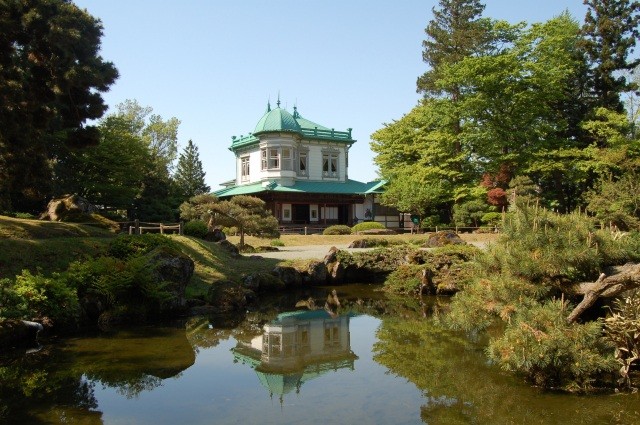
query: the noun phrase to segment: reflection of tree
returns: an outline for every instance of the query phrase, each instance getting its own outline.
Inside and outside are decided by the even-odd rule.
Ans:
[[[576,423],[587,418],[588,423],[610,423],[612,416],[618,418],[619,423],[638,423],[640,416],[636,405],[639,398],[632,396],[615,400],[610,397],[584,398],[579,396],[542,393],[511,376],[503,374],[494,366],[487,364],[481,347],[470,342],[465,335],[444,330],[431,318],[422,318],[421,311],[411,315],[383,317],[382,322],[377,332],[378,341],[374,344],[374,360],[388,368],[391,372],[412,382],[424,393],[426,402],[421,409],[421,416],[424,422],[431,424],[468,423]]]
[[[92,424],[102,424],[101,412],[95,411],[97,404],[94,393],[94,384],[85,379],[67,368],[69,361],[68,356],[56,351],[42,350],[41,352],[14,359],[0,359],[0,423],[31,423],[58,422],[62,423],[72,418],[75,413],[82,411],[83,423]]]
[[[145,375],[136,377],[135,378],[125,382],[112,382],[108,385],[116,387],[116,392],[124,396],[128,399],[137,398],[142,392],[151,391],[156,388],[162,386],[163,379],[149,375]]]

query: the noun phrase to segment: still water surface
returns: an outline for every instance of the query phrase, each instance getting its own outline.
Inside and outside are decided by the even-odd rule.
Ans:
[[[178,324],[98,333],[43,346],[39,351],[0,359],[0,422],[20,424],[78,423],[85,424],[401,424],[448,424],[465,423],[488,424],[581,424],[640,423],[640,397],[636,395],[605,395],[584,397],[541,392],[487,363],[480,342],[470,342],[468,336],[442,330],[431,318],[447,301],[434,298],[422,303],[414,300],[390,300],[368,288],[354,286],[337,288],[342,303],[337,315],[321,309],[295,308],[296,301],[310,294],[286,297],[247,315],[230,321],[204,317],[192,318]],[[326,293],[311,293],[318,306],[323,304]]]

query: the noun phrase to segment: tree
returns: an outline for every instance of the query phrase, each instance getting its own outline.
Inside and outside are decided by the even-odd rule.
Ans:
[[[198,147],[190,140],[180,155],[174,178],[179,195],[183,196],[185,200],[197,195],[205,193],[210,191],[210,187],[205,182],[205,173],[202,167],[202,163],[199,158],[199,154]]]
[[[157,173],[169,175],[177,155],[177,137],[180,120],[174,117],[164,120],[159,114],[153,114],[153,108],[140,106],[136,100],[127,100],[117,106],[117,114],[126,118],[131,125],[131,132],[141,137],[147,145],[151,155],[157,166]]]
[[[433,18],[424,30],[428,38],[423,41],[423,59],[431,68],[417,79],[417,91],[422,93],[439,95],[446,92],[454,98],[460,94],[456,85],[446,88],[442,87],[442,71],[446,66],[457,63],[465,58],[481,52],[485,49],[489,43],[490,35],[488,21],[480,18],[485,6],[478,0],[439,0],[440,8],[432,7]]]
[[[50,194],[51,162],[68,146],[83,147],[98,143],[99,134],[95,127],[86,125],[86,120],[100,118],[107,109],[100,94],[106,91],[119,75],[112,63],[104,61],[99,55],[102,27],[101,22],[67,0],[32,0],[28,1],[8,0],[0,3],[0,135],[0,209],[39,209]]]
[[[177,152],[177,135],[180,122],[176,117],[165,120],[159,115],[153,113],[152,107],[141,107],[136,100],[128,100],[118,105],[116,114],[128,123],[130,133],[141,140],[148,152],[151,160],[150,165],[146,170],[142,181],[140,194],[134,203],[133,216],[141,220],[156,221],[173,221],[178,207],[183,199],[178,199],[173,188],[173,183],[170,175]]]
[[[99,144],[82,150],[72,150],[61,160],[65,162],[63,169],[73,169],[72,173],[62,179],[62,184],[58,190],[62,193],[76,193],[86,198],[92,203],[100,206],[127,210],[131,209],[136,198],[141,194],[143,178],[151,166],[151,157],[147,148],[140,138],[130,132],[130,124],[123,116],[110,115],[100,122],[99,128],[101,136]]]
[[[594,106],[601,106],[619,112],[623,112],[623,106],[620,100],[620,94],[635,89],[636,85],[626,80],[624,75],[619,75],[619,71],[631,70],[640,63],[640,58],[629,61],[628,57],[633,51],[637,39],[640,35],[638,28],[640,21],[640,1],[632,0],[584,0],[584,4],[588,6],[585,22],[582,30],[584,36],[581,45],[592,64],[590,73]]]
[[[236,196],[228,200],[220,200],[214,195],[204,194],[195,196],[180,206],[181,218],[185,220],[200,219],[208,223],[209,231],[213,231],[216,226],[238,227],[240,234],[240,249],[244,247],[244,234],[260,237],[270,237],[275,238],[279,237],[278,221],[265,207],[264,201],[250,196]]]

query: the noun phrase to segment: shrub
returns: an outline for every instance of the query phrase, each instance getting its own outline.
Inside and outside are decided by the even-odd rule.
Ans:
[[[481,222],[486,225],[493,226],[499,225],[502,219],[502,213],[496,212],[488,212],[483,215],[481,219]]]
[[[491,359],[499,363],[504,370],[522,373],[534,384],[547,388],[562,388],[569,391],[588,390],[599,375],[613,372],[616,368],[611,348],[602,337],[602,321],[594,321],[583,324],[573,323],[569,324],[566,320],[566,305],[558,299],[541,304],[535,304],[530,308],[520,310],[508,325],[502,337],[492,340],[489,345],[488,352]]]
[[[274,239],[270,241],[270,245],[273,246],[278,247],[285,246],[285,243],[280,239]]]
[[[605,338],[615,345],[615,358],[621,367],[619,371],[620,377],[617,383],[631,390],[631,380],[629,374],[630,370],[635,366],[640,358],[640,332],[638,332],[640,321],[640,293],[636,289],[622,299],[615,300],[613,304],[614,308],[612,314],[605,321]]]
[[[176,243],[166,236],[158,234],[143,234],[141,235],[121,235],[114,239],[109,246],[108,250],[108,254],[119,259],[126,259],[132,256],[136,256],[143,255],[151,251],[160,246],[164,246],[176,248]]]
[[[65,280],[61,278],[59,274],[54,274],[51,278],[47,278],[40,274],[31,274],[28,270],[24,270],[21,275],[17,276],[13,289],[16,295],[22,299],[23,306],[20,309],[24,311],[23,315],[30,319],[47,317],[56,322],[66,323],[71,322],[77,317],[78,309],[78,298],[75,290],[67,286]]]
[[[384,289],[392,292],[404,294],[414,294],[418,292],[420,287],[423,270],[430,267],[423,264],[402,264],[397,269],[390,273],[384,283]]]
[[[335,225],[327,227],[323,232],[323,235],[347,235],[351,234],[351,229],[349,226],[343,225]]]
[[[203,239],[205,238],[208,232],[208,226],[204,221],[200,220],[192,220],[184,224],[183,231],[185,235],[190,236],[197,237]]]
[[[351,228],[352,232],[352,233],[356,234],[361,231],[376,229],[385,229],[385,226],[383,224],[376,222],[371,221],[369,222],[361,222],[355,225]]]

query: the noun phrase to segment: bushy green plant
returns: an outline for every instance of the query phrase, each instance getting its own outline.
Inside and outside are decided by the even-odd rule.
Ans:
[[[621,367],[619,368],[620,377],[618,384],[628,389],[632,388],[630,376],[631,368],[635,366],[640,359],[640,293],[636,290],[629,293],[625,298],[615,300],[613,304],[613,310],[610,316],[605,319],[605,338],[615,346],[615,358]]]
[[[424,264],[403,264],[398,267],[392,272],[388,276],[384,283],[384,289],[396,293],[407,294],[414,294],[419,291],[421,284],[422,272],[429,266]]]
[[[491,226],[495,226],[499,224],[502,220],[502,213],[496,212],[488,212],[483,215],[481,219],[481,222],[486,225]]]
[[[23,300],[23,306],[20,308],[31,317],[25,317],[31,319],[48,317],[55,323],[67,323],[72,321],[77,317],[78,311],[78,298],[75,290],[67,286],[65,282],[58,273],[49,278],[44,276],[39,273],[33,274],[27,270],[23,270],[21,275],[16,276],[16,281],[12,288],[16,295]]]
[[[351,228],[352,233],[356,234],[361,231],[376,229],[385,229],[384,225],[380,223],[371,221],[367,221],[369,222],[361,222],[355,225]]]
[[[498,244],[493,246],[487,264],[488,270],[506,272],[537,282],[558,283],[594,280],[599,274],[603,267],[632,260],[639,256],[631,249],[635,242],[633,238],[615,240],[610,231],[595,231],[594,221],[585,215],[577,213],[562,215],[538,208],[529,208],[523,207],[511,214],[505,222],[503,228],[503,234]]]
[[[139,309],[145,314],[149,312],[158,310],[163,304],[171,298],[171,293],[167,290],[166,285],[153,277],[153,265],[147,257],[137,256],[132,256],[126,260],[110,257],[102,257],[82,262],[73,263],[63,276],[68,286],[76,288],[80,297],[88,296],[97,298],[106,309],[123,308],[132,310]],[[167,249],[167,247],[160,247],[159,249]]]
[[[14,284],[12,280],[4,278],[6,279],[0,279],[0,320],[7,319],[26,318],[28,313],[26,300],[15,291]]]
[[[176,248],[176,244],[169,237],[158,234],[143,234],[141,235],[121,235],[114,239],[110,244],[108,250],[109,255],[119,259],[126,259],[132,256],[137,256],[145,254],[160,246],[164,246]]]
[[[323,232],[323,235],[347,235],[351,234],[351,229],[349,226],[343,225],[335,225],[327,227]]]
[[[602,321],[588,322],[584,324],[566,322],[567,312],[566,305],[558,299],[543,303],[536,303],[526,309],[519,310],[508,324],[503,335],[491,341],[488,348],[489,357],[498,363],[504,370],[522,373],[535,384],[547,388],[562,388],[570,391],[589,390],[597,377],[603,374],[609,374],[616,369],[611,347],[602,337]]]
[[[285,246],[285,242],[280,239],[274,239],[270,241],[270,245],[272,246],[279,247]]]
[[[190,236],[197,237],[203,239],[205,238],[208,232],[208,225],[203,221],[198,219],[189,221],[184,224],[183,231],[185,235]]]

